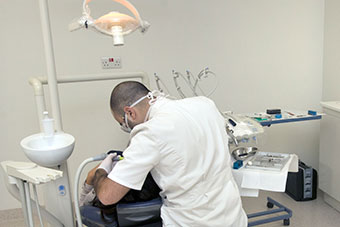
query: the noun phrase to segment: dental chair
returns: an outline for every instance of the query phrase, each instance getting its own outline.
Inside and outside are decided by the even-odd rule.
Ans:
[[[123,227],[127,226],[150,227],[161,227],[162,223],[160,215],[160,210],[162,203],[162,201],[160,197],[154,199],[146,201],[138,202],[131,203],[121,202],[116,205],[116,214],[105,214],[101,212],[100,208],[90,205],[81,206],[79,209],[82,223],[89,227]],[[84,165],[95,160],[99,160],[104,158],[105,156],[101,158],[98,155],[98,158],[93,158],[88,161],[85,160],[78,169],[76,178],[79,178],[80,173]],[[106,154],[116,153],[121,156],[123,156],[122,151],[112,150]],[[79,185],[79,181],[80,180],[76,179],[76,185]],[[75,192],[76,198],[78,197]],[[145,180],[148,181],[148,178]]]
[[[80,207],[80,211],[82,218],[83,224],[89,227],[122,227],[127,226],[150,227],[162,227],[162,222],[160,216],[160,209],[162,202],[160,198],[157,198],[152,200],[144,202],[130,203],[118,203],[116,208],[117,212],[117,218],[114,214],[109,215],[103,214],[103,217],[99,208],[89,205],[84,206]]]

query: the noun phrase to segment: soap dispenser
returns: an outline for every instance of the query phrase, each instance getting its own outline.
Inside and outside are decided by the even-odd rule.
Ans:
[[[49,112],[45,111],[43,113],[43,118],[42,123],[44,132],[44,136],[48,137],[52,137],[54,134],[54,119],[50,118],[49,119],[48,113]]]

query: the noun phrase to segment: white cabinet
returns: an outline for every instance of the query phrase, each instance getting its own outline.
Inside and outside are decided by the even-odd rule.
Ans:
[[[327,115],[322,118],[321,123],[320,146],[319,165],[319,188],[325,192],[325,201],[335,208],[340,211],[340,102],[322,102],[323,110]]]

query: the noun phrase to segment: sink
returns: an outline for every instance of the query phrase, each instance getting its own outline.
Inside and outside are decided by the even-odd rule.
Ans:
[[[65,133],[56,133],[52,136],[47,137],[44,133],[38,133],[40,134],[35,134],[27,137],[22,140],[20,144],[26,156],[33,162],[39,165],[47,167],[54,167],[62,163],[67,160],[70,155],[71,155],[74,148],[75,143],[75,139],[72,135]]]

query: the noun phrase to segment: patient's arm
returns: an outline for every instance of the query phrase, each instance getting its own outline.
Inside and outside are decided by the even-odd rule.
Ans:
[[[130,188],[124,186],[111,180],[112,179],[107,178],[107,174],[108,175],[104,169],[97,169],[97,170],[93,179],[93,183],[95,191],[98,197],[102,204],[107,205],[113,204],[118,202],[130,189]]]
[[[79,206],[90,205],[93,200],[95,197],[96,196],[92,185],[90,185],[85,182],[84,183],[82,187],[79,199]]]
[[[91,185],[93,185],[93,178],[97,169],[98,168],[100,164],[99,164],[96,166],[88,172],[88,174],[86,180],[85,179],[86,184]]]

